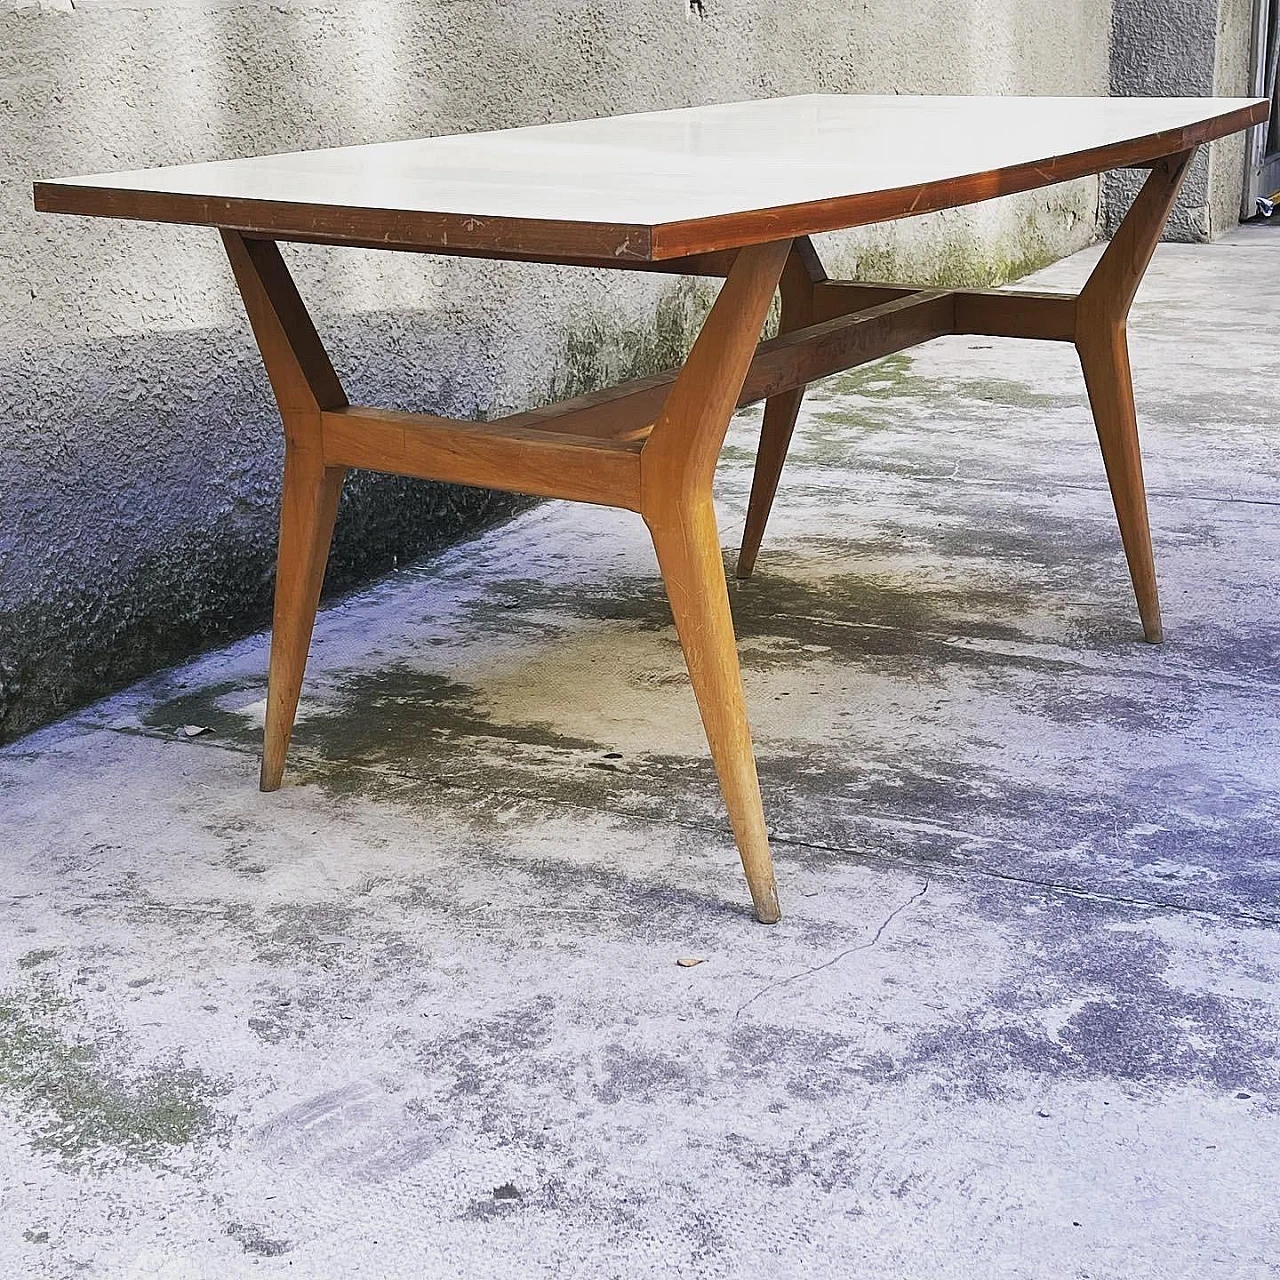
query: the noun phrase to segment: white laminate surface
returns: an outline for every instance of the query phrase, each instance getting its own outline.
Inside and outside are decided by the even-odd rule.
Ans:
[[[72,186],[412,212],[654,226],[661,224],[904,188],[1053,159],[1206,121],[1250,105],[1250,99],[1029,98],[811,95],[631,115],[499,131],[381,143],[60,180]]]

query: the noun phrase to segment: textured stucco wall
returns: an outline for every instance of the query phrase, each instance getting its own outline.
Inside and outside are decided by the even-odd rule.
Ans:
[[[1252,0],[1219,0],[1215,47],[1214,94],[1222,96],[1249,96],[1252,91],[1250,81]],[[1237,225],[1240,219],[1245,170],[1247,134],[1211,147],[1209,192],[1210,238],[1217,237]]]
[[[1126,95],[1247,96],[1249,92],[1250,22],[1251,0],[1114,0],[1111,63],[1111,92]],[[1238,223],[1244,170],[1244,133],[1200,149],[1170,220],[1166,238],[1181,241],[1201,241],[1217,237]],[[1109,235],[1119,223],[1142,179],[1138,173],[1117,173],[1104,179],[1104,221]]]
[[[215,233],[204,230],[52,217],[31,212],[30,180],[41,177],[492,127],[801,91],[1100,93],[1107,88],[1109,0],[932,0],[844,3],[705,0],[699,17],[685,0],[521,0],[223,3],[212,0],[80,0],[78,4],[0,0],[0,738],[12,736],[136,674],[266,620],[281,449],[277,423]],[[695,322],[706,289],[680,281],[348,251],[300,249],[289,252],[354,397],[453,414],[494,413],[673,361]],[[833,266],[871,276],[1002,279],[1083,245],[1096,234],[1097,184],[1087,182],[841,238],[829,246]],[[328,588],[351,584],[512,509],[506,497],[363,476],[348,487]]]

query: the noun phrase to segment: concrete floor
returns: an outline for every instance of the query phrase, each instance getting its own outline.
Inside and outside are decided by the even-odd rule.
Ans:
[[[288,786],[270,797],[255,790],[267,639],[260,636],[156,678],[0,753],[0,1274],[41,1276],[592,1277],[1255,1277],[1280,1275],[1280,912],[1274,881],[1280,853],[1280,425],[1280,228],[1258,227],[1210,247],[1162,246],[1131,324],[1168,642],[1143,645],[1073,352],[1045,344],[954,338],[821,385],[808,400],[756,579],[734,589],[734,604],[786,919],[774,930],[754,924],[650,551],[638,518],[555,503],[328,610],[320,619]],[[720,472],[725,544],[740,530],[757,415],[741,416]],[[1027,283],[1074,287],[1097,255],[1090,250]]]

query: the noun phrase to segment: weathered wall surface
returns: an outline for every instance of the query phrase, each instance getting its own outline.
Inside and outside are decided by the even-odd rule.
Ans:
[[[935,0],[832,3],[827,0],[704,0],[699,17],[685,0],[408,0],[256,3],[130,0],[0,0],[0,738],[11,737],[135,675],[266,621],[281,448],[277,423],[215,233],[33,214],[29,184],[35,178],[809,91],[1099,93],[1107,88],[1109,0]],[[354,397],[457,415],[495,413],[674,360],[706,294],[685,282],[358,252],[299,249],[289,253]],[[833,265],[866,275],[998,281],[1073,250],[1097,233],[1097,185],[1087,182],[842,238],[829,246]],[[511,499],[463,490],[357,476],[344,501],[328,588],[354,583],[511,510]]]
[[[1125,95],[1216,96],[1249,96],[1250,20],[1252,0],[1114,0],[1111,63],[1111,92]],[[1244,173],[1245,134],[1238,134],[1201,149],[1187,176],[1165,238],[1191,242],[1213,239],[1238,224]],[[1104,180],[1104,223],[1110,235],[1123,217],[1142,177],[1133,172],[1108,175]]]

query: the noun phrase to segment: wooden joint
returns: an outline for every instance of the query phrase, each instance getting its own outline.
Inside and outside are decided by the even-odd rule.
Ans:
[[[948,291],[913,291],[909,294],[848,315],[844,315],[785,333],[759,346],[745,379],[738,405],[745,405],[808,384],[816,380],[954,332],[954,306]]]
[[[856,313],[926,291],[920,286],[871,282],[823,280],[814,284],[814,321],[819,322]]]
[[[1065,341],[1074,340],[1076,295],[1066,294],[992,289],[988,290],[947,290],[955,300],[955,333]],[[851,316],[887,303],[916,297],[935,296],[939,292],[912,285],[872,282],[825,281],[815,285],[815,319],[820,321],[842,316]]]
[[[1074,342],[1076,333],[1077,296],[1073,294],[1021,291],[978,290],[955,292],[955,332],[959,334],[1006,337]]]
[[[336,408],[347,404],[346,395],[276,244],[270,240],[246,237],[226,229],[220,233],[285,424],[286,433],[293,437],[299,417],[311,418],[320,409]]]
[[[1141,189],[1094,269],[1079,297],[1080,330],[1091,333],[1100,325],[1123,324],[1164,228],[1194,154],[1192,149],[1163,157],[1153,165]]]

